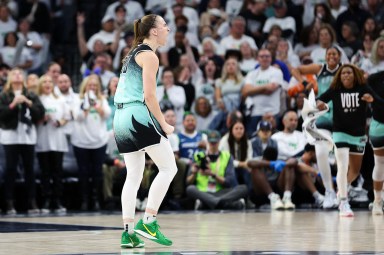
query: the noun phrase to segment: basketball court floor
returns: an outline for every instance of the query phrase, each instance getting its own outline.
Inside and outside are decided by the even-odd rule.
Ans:
[[[337,211],[308,210],[284,211],[262,211],[248,210],[240,212],[203,212],[163,213],[159,214],[158,219],[163,233],[173,240],[173,246],[166,247],[144,239],[147,247],[138,249],[121,249],[119,245],[122,228],[120,212],[91,214],[79,213],[71,213],[61,216],[54,215],[33,217],[22,215],[14,217],[0,216],[0,254],[131,254],[184,254],[188,255],[199,254],[301,254],[316,254],[320,255],[337,254],[384,254],[384,216],[372,216],[368,210],[355,211],[355,218],[339,218]],[[143,215],[138,213],[137,218]]]

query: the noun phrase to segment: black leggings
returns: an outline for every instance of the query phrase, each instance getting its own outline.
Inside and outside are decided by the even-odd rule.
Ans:
[[[15,144],[17,145],[3,145],[5,154],[5,172],[4,176],[5,184],[4,183],[5,191],[5,200],[14,200],[14,185],[19,164],[19,158],[21,158],[24,171],[24,175],[26,186],[27,196],[29,201],[34,200],[36,195],[35,183],[34,162],[34,158],[35,156],[34,151],[35,145]]]

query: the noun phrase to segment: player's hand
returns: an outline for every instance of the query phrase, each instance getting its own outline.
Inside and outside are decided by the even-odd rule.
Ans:
[[[363,95],[361,99],[364,101],[368,102],[369,103],[373,102],[374,100],[374,99],[371,94],[367,93]]]
[[[327,108],[325,103],[319,100],[317,102],[317,108],[321,111],[326,109]]]
[[[164,132],[168,135],[173,133],[174,131],[174,127],[168,124],[169,123],[164,123],[161,127]]]

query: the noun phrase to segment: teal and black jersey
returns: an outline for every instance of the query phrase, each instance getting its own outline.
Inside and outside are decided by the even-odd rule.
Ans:
[[[341,64],[338,64],[336,68],[332,70],[329,69],[327,64],[323,64],[321,69],[319,73],[317,74],[318,92],[318,96],[321,96],[324,92],[328,90],[336,73],[339,69],[341,66]],[[332,120],[333,104],[332,102],[329,102],[328,107],[329,105],[329,111],[318,119],[316,123],[317,128],[326,129],[330,131],[332,130],[332,126],[333,124]]]
[[[141,150],[149,146],[160,143],[161,137],[167,138],[167,137],[160,125],[146,106],[144,98],[143,80],[142,76],[143,74],[142,69],[136,62],[134,57],[141,52],[153,50],[146,44],[139,44],[129,55],[126,61],[123,65],[120,75],[119,81],[114,99],[114,103],[116,106],[116,110],[113,123],[116,142],[120,153],[127,153]]]

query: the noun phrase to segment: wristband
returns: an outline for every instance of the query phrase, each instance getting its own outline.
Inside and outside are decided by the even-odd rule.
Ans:
[[[305,79],[302,83],[305,88],[308,84],[308,83]]]

